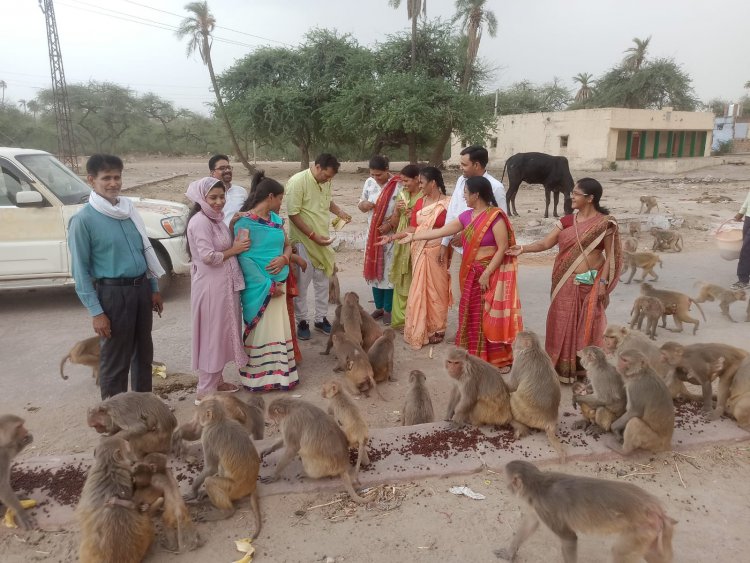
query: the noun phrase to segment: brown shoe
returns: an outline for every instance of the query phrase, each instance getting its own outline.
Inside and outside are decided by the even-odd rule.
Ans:
[[[376,309],[371,313],[371,317],[376,320],[379,319],[384,316],[384,312],[385,313],[383,309]]]

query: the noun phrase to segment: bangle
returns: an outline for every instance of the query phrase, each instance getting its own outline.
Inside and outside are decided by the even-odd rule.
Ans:
[[[314,231],[311,231],[308,236],[309,239],[312,240],[314,239],[315,233]]]
[[[519,255],[523,253],[524,253],[524,246],[522,245],[520,245],[520,250]]]
[[[282,254],[281,257],[285,259],[288,266],[289,264],[290,266],[290,257],[288,257],[284,254]]]

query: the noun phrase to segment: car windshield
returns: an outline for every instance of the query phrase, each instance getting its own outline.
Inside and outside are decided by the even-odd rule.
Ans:
[[[45,154],[34,154],[32,155],[17,155],[17,159],[27,168],[51,191],[55,194],[64,205],[72,205],[87,202],[92,189],[69,169],[51,155]]]

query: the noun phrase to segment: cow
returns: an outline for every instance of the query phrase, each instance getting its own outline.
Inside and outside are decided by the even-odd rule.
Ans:
[[[509,180],[509,188],[506,194],[506,199],[509,215],[518,215],[515,204],[515,198],[521,183],[525,181],[530,184],[543,184],[545,189],[545,218],[549,218],[550,192],[554,190],[554,217],[558,217],[557,209],[560,191],[564,196],[564,214],[572,214],[571,193],[574,183],[569,167],[567,158],[560,156],[554,156],[537,152],[528,152],[514,154],[506,161],[501,179],[503,179],[507,168]]]

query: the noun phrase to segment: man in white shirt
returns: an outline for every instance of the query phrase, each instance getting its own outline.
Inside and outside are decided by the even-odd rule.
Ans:
[[[248,197],[248,193],[246,189],[238,185],[232,184],[233,174],[228,155],[218,154],[211,157],[209,164],[210,175],[224,183],[226,190],[226,202],[223,210],[224,214],[223,221],[228,227],[234,215],[239,211]]]
[[[463,193],[466,180],[471,177],[478,176],[483,176],[490,181],[496,202],[501,209],[507,214],[507,209],[504,185],[486,171],[489,158],[487,149],[479,145],[473,145],[463,149],[460,154],[460,165],[462,174],[457,181],[455,189],[453,190],[447,213],[445,224],[457,218],[460,214],[468,209]],[[444,237],[442,241],[443,247],[452,244],[456,252],[462,254],[461,238],[460,233],[452,237]]]

